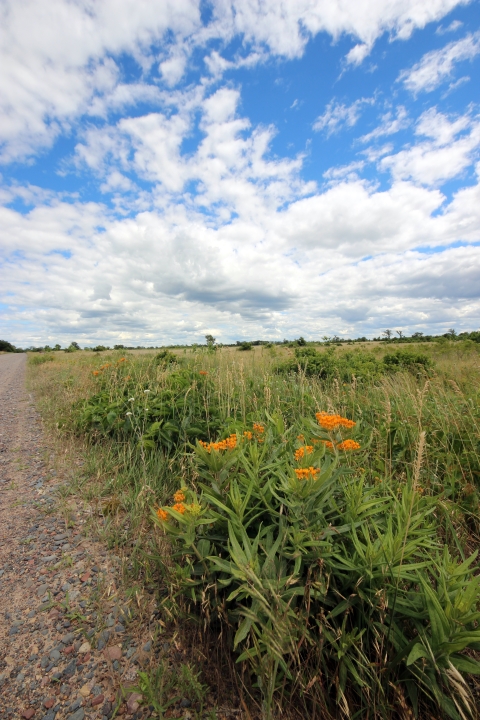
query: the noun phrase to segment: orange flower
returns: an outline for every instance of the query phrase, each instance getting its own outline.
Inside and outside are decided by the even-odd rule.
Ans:
[[[100,373],[100,371],[99,371],[95,370],[97,371],[92,371],[92,373],[94,376],[98,376]]]
[[[172,509],[183,515],[185,512],[185,506],[182,502],[178,502],[172,506]]]
[[[250,431],[244,431],[243,435],[245,439],[250,440],[252,440],[253,436],[253,433]]]
[[[126,376],[125,379],[125,381],[127,381],[131,379],[131,376]]]
[[[208,375],[208,372],[203,370],[200,370],[199,373],[200,375],[204,376]]]
[[[183,491],[182,490],[178,490],[174,495],[173,497],[176,503],[180,503],[185,500],[185,495]]]
[[[237,442],[237,438],[236,434],[231,434],[227,439],[214,442],[207,443],[200,440],[199,442],[209,453],[213,450],[218,451],[229,450],[233,450],[236,446]]]
[[[256,423],[254,423],[253,426],[254,433],[255,432],[259,434],[263,434],[265,431],[265,429],[263,425]]]
[[[119,363],[125,362],[126,360],[127,359],[123,357],[119,359],[118,362]]]
[[[157,515],[160,520],[165,522],[168,518],[168,513],[164,510],[162,508],[158,508],[157,511]]]
[[[298,440],[303,441],[304,439],[304,435],[302,434],[298,435],[297,438]]]
[[[313,446],[304,446],[306,447],[301,447],[296,450],[294,454],[295,461],[299,461],[302,457],[303,458],[306,452],[306,454],[311,454],[314,450]]]
[[[308,468],[303,468],[295,469],[295,473],[298,479],[315,479],[315,477],[320,471],[318,468],[310,467]]]
[[[334,448],[333,443],[330,441],[322,441],[325,445],[327,448],[332,449]]]
[[[357,424],[353,421],[343,417],[337,414],[329,414],[324,412],[320,412],[315,415],[318,422],[325,430],[331,431],[341,426],[349,430]]]
[[[349,450],[355,450],[360,449],[360,444],[357,442],[353,440],[349,439],[347,439],[337,445],[337,449],[342,450],[348,451]]]

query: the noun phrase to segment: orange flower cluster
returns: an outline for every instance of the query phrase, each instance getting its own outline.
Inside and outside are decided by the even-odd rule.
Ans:
[[[314,450],[313,446],[310,446],[306,445],[308,446],[298,448],[295,452],[294,455],[295,460],[298,461],[302,459],[305,455],[306,454],[311,454]]]
[[[209,453],[213,450],[218,451],[228,450],[232,450],[236,447],[237,443],[237,438],[236,434],[231,434],[227,439],[216,442],[207,443],[200,440],[199,442]]]
[[[200,370],[199,373],[200,375],[204,376],[208,375],[208,372],[203,370]]]
[[[168,513],[164,510],[162,508],[158,508],[157,511],[157,515],[159,519],[165,522],[168,518]]]
[[[100,371],[99,371],[95,370],[97,371],[92,371],[92,373],[94,376],[98,376],[100,373]]]
[[[126,362],[126,358],[123,357],[118,360],[118,364],[125,362]]]
[[[343,417],[337,414],[329,414],[324,412],[320,412],[315,415],[317,420],[321,427],[329,431],[332,431],[339,427],[343,427],[349,430],[357,424],[353,421]]]
[[[103,370],[111,366],[111,364],[109,363],[107,363],[105,364],[101,366],[100,365],[100,370]]]
[[[357,442],[351,439],[347,439],[337,445],[337,449],[340,450],[344,450],[346,451],[351,450],[355,450],[360,449],[360,444]]]
[[[185,499],[185,495],[183,491],[181,490],[180,490],[176,492],[175,493],[173,497],[176,503],[179,503],[184,501]]]
[[[265,430],[264,426],[258,423],[254,423],[253,426],[253,431],[257,434],[262,434],[266,431]]]
[[[303,434],[301,434],[297,436],[297,438],[299,441],[303,441],[305,439]]]
[[[185,506],[183,502],[176,502],[172,507],[172,509],[178,512],[183,515],[185,512]]]
[[[315,477],[320,471],[318,468],[310,467],[308,468],[303,468],[295,469],[295,473],[298,479],[315,479]]]
[[[322,441],[327,448],[332,449],[334,448],[334,446],[332,442],[330,441]]]
[[[245,439],[250,440],[252,440],[253,436],[253,433],[250,431],[244,431],[243,435]]]

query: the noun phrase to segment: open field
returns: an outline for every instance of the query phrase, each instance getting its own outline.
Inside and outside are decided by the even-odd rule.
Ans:
[[[479,527],[480,447],[480,346],[472,342],[445,342],[398,346],[381,343],[325,348],[257,347],[245,353],[233,348],[184,350],[30,355],[29,380],[45,422],[64,449],[83,453],[86,465],[65,492],[81,493],[106,519],[101,533],[123,558],[126,582],[156,588],[164,627],[174,627],[196,658],[203,656],[201,680],[218,694],[236,692],[246,717],[475,718],[480,695],[475,676],[480,671],[479,584],[476,556]],[[163,717],[167,667],[160,664],[157,672],[142,679],[145,696]],[[189,711],[204,717],[200,693]]]

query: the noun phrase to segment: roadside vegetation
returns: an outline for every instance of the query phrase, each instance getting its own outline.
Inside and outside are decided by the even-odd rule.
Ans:
[[[478,571],[480,464],[480,343],[450,337],[438,342],[415,342],[399,348],[390,343],[315,346],[305,343],[216,349],[214,339],[203,348],[151,351],[59,352],[29,356],[30,384],[48,426],[63,445],[82,449],[86,462],[72,487],[104,517],[105,540],[123,556],[129,581],[156,589],[162,627],[171,627],[207,658],[195,677],[198,687],[224,685],[239,694],[246,718],[475,718],[479,704],[480,642],[480,578]],[[140,678],[145,698],[164,716],[163,694],[173,681],[163,664],[156,674]],[[206,717],[201,700],[192,706],[197,718]]]

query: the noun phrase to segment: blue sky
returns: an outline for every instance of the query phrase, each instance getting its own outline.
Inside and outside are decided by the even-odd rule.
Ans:
[[[384,328],[440,333],[453,326],[459,331],[479,328],[480,260],[480,3],[451,0],[355,0],[261,0],[148,0],[77,1],[3,0],[0,39],[0,221],[1,235],[0,336],[20,345],[58,342],[148,344],[200,342],[207,332],[226,343],[240,339],[379,335]]]

